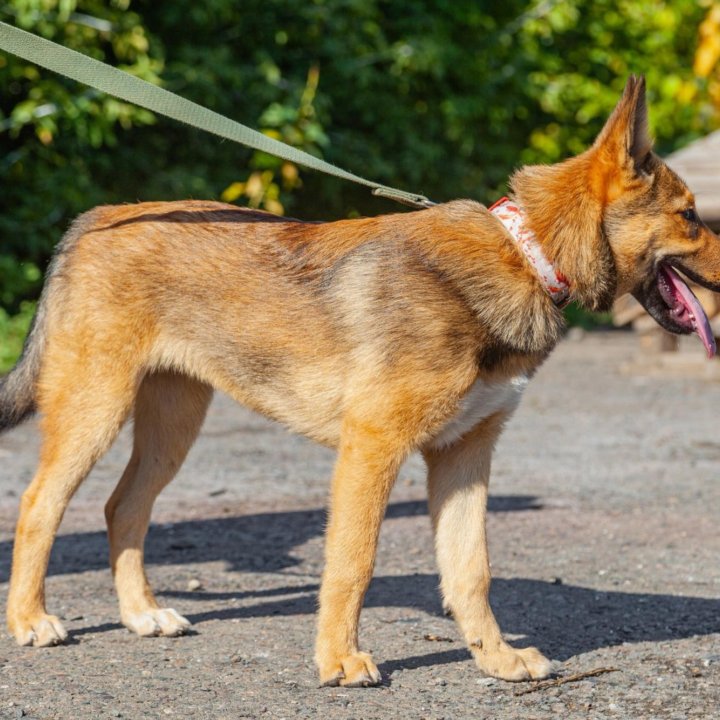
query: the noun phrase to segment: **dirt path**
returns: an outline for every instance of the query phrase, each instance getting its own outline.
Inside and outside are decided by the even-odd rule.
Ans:
[[[720,384],[705,380],[622,376],[618,369],[637,351],[633,337],[596,335],[562,345],[533,381],[495,456],[489,527],[494,576],[492,601],[507,636],[517,645],[535,644],[555,660],[559,676],[612,665],[618,672],[518,696],[527,687],[481,677],[450,620],[441,615],[421,464],[415,457],[402,471],[383,530],[375,576],[363,615],[362,638],[379,662],[385,685],[369,690],[318,689],[312,664],[313,616],[322,561],[323,506],[333,455],[218,397],[201,438],[174,484],[158,500],[148,544],[149,575],[165,601],[192,620],[197,634],[177,639],[137,639],[118,625],[101,509],[129,454],[129,436],[125,433],[79,492],[67,514],[53,556],[48,583],[49,609],[63,617],[74,641],[68,646],[44,650],[17,648],[5,634],[0,639],[0,718],[263,718],[551,718],[708,718],[720,716],[720,435],[718,431]],[[0,612],[4,612],[12,533],[19,498],[34,469],[37,449],[36,427],[30,423],[0,438]],[[200,590],[187,589],[193,579],[203,584]],[[686,351],[703,352],[693,343]]]

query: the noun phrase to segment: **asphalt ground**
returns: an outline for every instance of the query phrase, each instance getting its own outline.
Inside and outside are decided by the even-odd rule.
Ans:
[[[488,530],[494,577],[491,600],[506,635],[517,646],[535,645],[554,660],[557,679],[600,668],[615,671],[547,688],[483,678],[472,661],[452,620],[442,615],[421,460],[412,457],[400,474],[383,528],[374,579],[363,610],[361,636],[364,649],[372,651],[383,675],[382,687],[370,689],[319,688],[312,661],[315,611],[321,567],[326,495],[334,455],[218,396],[201,436],[175,482],[158,498],[147,543],[148,574],[162,601],[193,621],[194,633],[186,637],[139,639],[119,625],[101,510],[129,455],[130,437],[127,428],[71,502],[54,549],[47,583],[48,609],[62,618],[72,637],[68,645],[47,649],[19,648],[5,633],[0,639],[0,718],[296,718],[493,718],[720,718],[720,437],[718,430],[720,384],[691,371],[686,377],[623,373],[622,368],[639,353],[635,336],[613,333],[564,342],[532,381],[495,454]],[[39,441],[34,421],[0,437],[0,612],[4,612],[13,533],[20,495],[34,472]],[[690,340],[681,350],[694,359],[703,349]]]

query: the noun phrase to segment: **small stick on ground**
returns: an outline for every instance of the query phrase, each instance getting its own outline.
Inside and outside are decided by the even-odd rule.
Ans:
[[[515,692],[515,696],[518,696],[553,687],[560,686],[567,683],[576,682],[588,678],[608,673],[617,672],[620,670],[614,667],[602,667],[596,669],[571,675],[550,680],[541,681],[528,688]]]
[[[433,634],[426,634],[423,636],[425,641],[444,642],[453,643],[454,641],[452,638],[440,636]]]

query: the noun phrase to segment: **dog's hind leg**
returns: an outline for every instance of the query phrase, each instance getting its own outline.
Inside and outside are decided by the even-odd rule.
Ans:
[[[69,501],[96,461],[111,444],[130,410],[136,387],[135,376],[120,372],[128,370],[118,361],[104,363],[102,359],[86,358],[84,364],[69,364],[58,356],[48,361],[54,369],[43,378],[43,389],[39,394],[38,407],[43,416],[41,427],[43,438],[39,467],[35,476],[22,498],[15,540],[7,612],[8,628],[20,645],[49,646],[63,641],[67,634],[57,617],[46,614],[44,581],[54,537]]]
[[[213,393],[209,386],[183,375],[170,372],[160,372],[145,377],[138,392],[134,414],[134,448],[129,464],[106,506],[106,510],[112,567],[119,600],[121,620],[126,627],[142,636],[162,635],[175,636],[186,631],[191,624],[174,610],[160,608],[151,590],[144,571],[143,547],[153,504],[160,491],[172,480],[197,436]]]
[[[424,454],[428,467],[429,506],[435,532],[437,556],[444,599],[458,623],[478,666],[486,673],[494,677],[514,681],[544,678],[550,673],[550,662],[534,648],[516,649],[505,643],[489,603],[490,568],[486,537],[485,520],[492,448],[501,431],[504,418],[498,414],[487,419],[464,437],[448,448],[426,450]]]

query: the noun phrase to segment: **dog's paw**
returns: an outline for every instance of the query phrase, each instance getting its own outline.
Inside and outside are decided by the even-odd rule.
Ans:
[[[342,658],[338,662],[320,663],[320,681],[322,686],[368,687],[380,684],[381,680],[381,674],[374,663],[370,654],[362,652],[357,652]]]
[[[191,622],[171,608],[163,609],[149,609],[139,613],[124,616],[122,622],[128,629],[143,637],[160,636],[176,637],[185,634],[191,626]]]
[[[68,634],[59,619],[55,616],[44,614],[39,614],[35,616],[9,621],[9,628],[17,643],[22,646],[47,647],[54,646],[62,643],[67,639]]]
[[[552,669],[552,663],[546,658],[534,647],[516,649],[504,643],[490,651],[485,651],[471,646],[478,667],[485,673],[493,677],[508,681],[540,680],[549,676]]]

